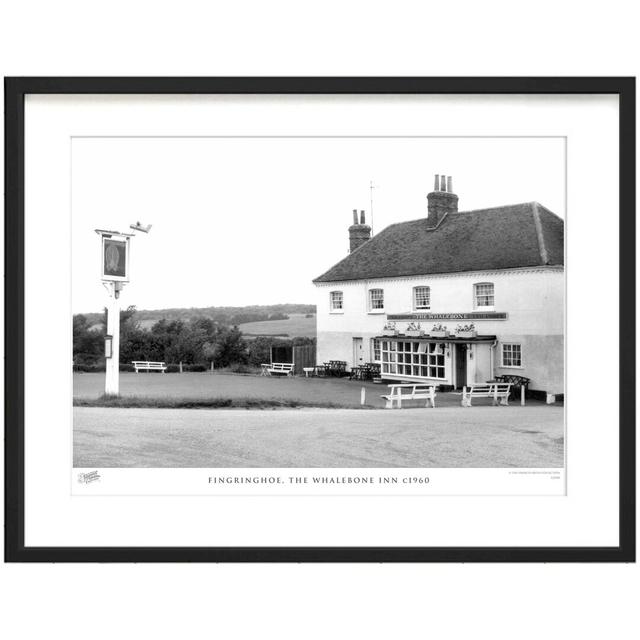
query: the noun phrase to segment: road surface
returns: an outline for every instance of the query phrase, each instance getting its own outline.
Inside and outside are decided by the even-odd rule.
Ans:
[[[440,467],[563,467],[563,428],[564,412],[562,407],[539,405],[522,407],[451,407],[390,410],[308,409],[275,410],[74,408],[74,467],[256,467],[325,467],[346,468],[407,467],[411,468]]]

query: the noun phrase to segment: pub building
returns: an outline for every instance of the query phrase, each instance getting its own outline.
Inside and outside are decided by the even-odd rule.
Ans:
[[[530,379],[529,389],[555,396],[564,392],[564,221],[536,201],[467,211],[458,211],[458,196],[453,193],[451,177],[435,175],[434,190],[427,195],[427,217],[394,224],[372,237],[363,212],[353,211],[353,223],[349,228],[350,254],[314,280],[317,296],[317,363],[343,359],[350,367],[379,362],[382,379],[430,382],[456,388],[475,383],[482,383],[499,375],[516,374]]]

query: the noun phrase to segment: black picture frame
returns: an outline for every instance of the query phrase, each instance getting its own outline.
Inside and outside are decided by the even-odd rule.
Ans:
[[[635,77],[219,77],[26,77],[5,79],[5,495],[5,561],[12,562],[635,562],[635,133]],[[615,94],[619,97],[620,283],[620,333],[625,336],[625,349],[620,349],[619,482],[619,546],[611,547],[215,547],[26,547],[24,539],[24,318],[24,170],[25,148],[24,108],[26,94],[231,94]]]

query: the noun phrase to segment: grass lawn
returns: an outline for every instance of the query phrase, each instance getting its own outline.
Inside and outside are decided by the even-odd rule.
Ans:
[[[389,390],[384,385],[339,379],[245,375],[225,373],[198,373],[166,374],[154,373],[120,373],[120,399],[109,406],[179,406],[242,407],[256,408],[276,406],[299,406],[360,408],[361,387],[366,387],[366,406],[379,408],[384,407],[384,402],[379,396]],[[104,373],[74,373],[74,403],[78,406],[93,404],[104,393]]]
[[[120,373],[120,398],[106,400],[100,397],[104,394],[104,373],[75,373],[73,377],[74,383],[74,406],[87,406],[190,408],[252,408],[303,407],[365,409],[384,408],[385,402],[380,396],[389,392],[387,385],[347,379],[248,375],[218,372],[202,373],[164,374],[154,372],[150,373]],[[437,393],[436,398],[436,407],[460,407],[461,395],[457,393]],[[403,402],[403,408],[424,408],[424,400]],[[473,401],[480,407],[491,404],[488,399]],[[527,400],[527,406],[546,406],[541,402]],[[360,402],[362,388],[366,388],[364,408]],[[511,402],[515,406],[519,406],[519,402]]]

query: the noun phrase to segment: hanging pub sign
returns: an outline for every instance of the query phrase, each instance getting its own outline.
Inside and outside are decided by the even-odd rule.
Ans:
[[[129,235],[119,234],[103,231],[99,231],[102,240],[101,263],[101,277],[103,281],[129,282]]]

